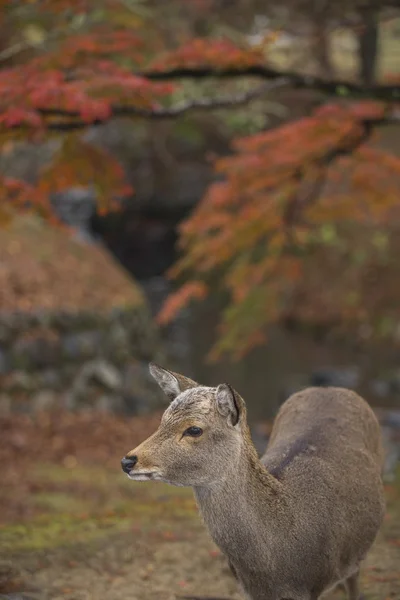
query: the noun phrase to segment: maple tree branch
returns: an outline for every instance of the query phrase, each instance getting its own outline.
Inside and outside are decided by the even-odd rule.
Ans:
[[[316,202],[320,196],[327,179],[327,170],[321,169],[317,177],[311,190],[308,195],[303,201],[303,203],[308,205],[312,204]]]
[[[287,71],[287,72],[263,65],[252,65],[240,68],[231,67],[218,69],[214,67],[179,67],[163,70],[149,70],[138,74],[151,80],[160,81],[177,79],[236,78],[254,76],[269,80],[275,80],[283,77],[289,80],[289,85],[294,88],[301,89],[313,89],[327,93],[334,96],[360,96],[392,101],[400,99],[400,84],[394,85],[387,84],[373,85],[368,86],[345,80],[330,80],[316,76]]]
[[[6,48],[0,52],[0,62],[5,61],[11,58],[15,55],[29,48],[31,48],[31,44],[24,40],[25,41],[18,42]]]
[[[283,77],[274,82],[261,85],[249,91],[234,95],[213,99],[204,99],[182,102],[172,107],[167,108],[144,109],[139,107],[131,106],[112,105],[110,115],[103,119],[97,119],[89,123],[79,119],[79,113],[74,111],[70,111],[58,109],[42,109],[38,111],[45,117],[59,116],[74,119],[70,121],[49,121],[46,125],[47,129],[62,131],[69,131],[103,123],[114,117],[123,116],[139,117],[155,119],[166,119],[178,117],[190,111],[197,110],[214,110],[222,108],[234,108],[245,105],[251,101],[270,91],[288,85],[288,80]]]
[[[45,117],[53,117],[58,116],[72,119],[60,121],[50,121],[46,123],[46,128],[55,131],[70,131],[82,129],[87,127],[100,125],[110,120],[114,117],[137,117],[153,119],[169,119],[177,117],[193,110],[215,110],[221,108],[234,108],[245,105],[252,100],[260,96],[265,92],[289,84],[283,77],[280,82],[276,82],[273,86],[267,84],[239,95],[216,99],[206,99],[195,101],[182,102],[170,108],[143,109],[138,107],[128,106],[112,105],[110,115],[103,119],[99,119],[89,122],[81,120],[78,112],[59,109],[42,109],[38,111]],[[389,124],[400,123],[400,110],[392,109],[383,116],[365,121],[360,120],[362,124],[372,127]]]

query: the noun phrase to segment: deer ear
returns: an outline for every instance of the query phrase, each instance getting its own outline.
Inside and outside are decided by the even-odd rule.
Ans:
[[[227,384],[222,384],[218,386],[216,394],[217,408],[220,414],[227,417],[229,422],[234,426],[238,423],[241,416],[241,412],[243,401],[233,388]]]
[[[182,392],[191,388],[198,387],[198,384],[192,380],[184,376],[166,369],[154,363],[150,363],[149,368],[151,374],[157,382],[171,402]]]

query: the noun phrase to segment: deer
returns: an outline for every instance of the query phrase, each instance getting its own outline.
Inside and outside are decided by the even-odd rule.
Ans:
[[[150,372],[171,403],[161,417],[159,428],[137,447],[126,454],[121,462],[122,469],[132,481],[158,481],[177,486],[192,486],[201,516],[214,541],[226,558],[244,596],[252,600],[316,600],[339,585],[345,588],[349,600],[360,600],[359,578],[360,566],[376,537],[384,516],[385,508],[382,478],[383,450],[379,423],[371,407],[355,391],[333,387],[311,387],[295,392],[279,408],[264,455],[260,458],[252,442],[244,399],[229,384],[223,383],[215,387],[204,386],[182,375],[150,362]]]

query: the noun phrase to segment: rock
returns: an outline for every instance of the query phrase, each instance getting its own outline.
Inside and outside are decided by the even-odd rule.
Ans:
[[[370,385],[372,392],[377,396],[381,398],[385,398],[388,396],[393,395],[398,396],[400,393],[400,373],[396,371],[385,377],[381,377],[377,379],[372,381]]]
[[[60,346],[59,341],[56,335],[51,333],[49,334],[45,333],[39,333],[30,337],[21,337],[17,339],[12,348],[12,363],[14,367],[30,370],[55,364],[58,360],[60,356]]]
[[[383,475],[384,481],[391,482],[395,480],[397,468],[400,460],[400,429],[396,432],[393,428],[383,425],[382,428],[382,432],[383,444],[385,452],[385,457]]]
[[[3,375],[9,372],[11,367],[9,358],[5,350],[1,348],[0,349],[0,375]]]
[[[64,357],[74,360],[80,360],[86,358],[91,358],[98,354],[102,339],[102,333],[99,331],[85,331],[87,332],[73,333],[65,336],[62,341],[62,346]]]
[[[126,329],[119,323],[115,323],[110,328],[107,334],[105,334],[104,347],[104,352],[105,356],[113,360],[114,363],[124,363],[130,358],[131,354],[129,335]]]
[[[126,411],[130,414],[145,414],[154,410],[165,406],[166,402],[164,394],[158,387],[154,385],[154,381],[149,372],[148,364],[138,361],[132,361],[125,369],[123,373],[123,381],[122,392]]]
[[[0,395],[0,416],[4,416],[10,413],[11,409],[11,399],[9,395],[3,393],[1,394]]]
[[[32,316],[36,325],[40,327],[46,328],[50,328],[51,326],[53,314],[52,312],[45,309],[37,309]],[[25,313],[21,313],[21,317],[25,317]],[[31,326],[34,326],[33,322]],[[28,328],[28,325],[25,327]]]
[[[94,407],[97,410],[107,412],[123,412],[124,405],[123,404],[123,400],[121,396],[115,395],[101,395],[96,401]]]
[[[52,314],[51,320],[53,327],[61,333],[76,333],[80,331],[89,331],[96,330],[102,327],[107,320],[105,315],[100,314],[96,311],[82,310],[75,312],[63,310]]]
[[[62,377],[60,371],[55,369],[47,369],[40,372],[38,376],[37,383],[38,387],[50,389],[54,390],[58,390],[62,389],[63,385]]]
[[[53,314],[51,320],[53,327],[57,329],[61,333],[67,333],[76,330],[76,314],[65,310],[61,310],[58,312]]]
[[[52,410],[59,406],[57,395],[51,390],[41,390],[32,396],[31,401],[32,408],[34,412],[38,412]]]
[[[127,311],[119,315],[118,320],[128,336],[131,350],[131,355],[143,360],[150,360],[154,358],[154,355],[160,345],[156,328],[153,323],[151,315],[147,309],[143,309],[140,313],[137,311]]]
[[[122,377],[118,370],[113,365],[106,361],[101,359],[97,359],[89,362],[84,365],[74,383],[73,388],[78,392],[85,389],[90,382],[94,382],[112,391],[118,390],[122,384]]]
[[[1,315],[2,330],[8,340],[12,339],[16,332],[26,329],[29,325],[27,318],[23,316],[17,311],[13,312],[8,312]]]
[[[390,387],[390,382],[380,379],[376,379],[371,382],[370,385],[371,392],[376,396],[380,398],[384,398],[390,395],[391,390]]]
[[[82,235],[84,240],[91,241],[94,237],[91,227],[91,219],[96,211],[96,197],[95,192],[92,188],[76,187],[60,192],[51,195],[51,201],[56,213],[61,220],[69,226],[77,230]]]
[[[27,373],[23,371],[17,370],[10,374],[6,385],[4,385],[5,389],[9,392],[15,391],[20,392],[30,392],[36,388],[36,380],[34,376]]]
[[[385,410],[381,411],[381,418],[380,418],[382,425],[389,427],[395,431],[397,430],[397,434],[400,441],[400,410],[394,410],[396,409],[391,410]]]
[[[101,321],[96,314],[97,313],[84,310],[76,312],[65,310],[60,310],[52,314],[51,319],[52,326],[61,334],[76,333],[83,330],[86,331],[90,331],[97,328],[99,321]]]
[[[1,317],[0,318],[0,343],[3,344],[9,344],[12,339],[12,332],[7,322],[7,318]]]
[[[341,368],[328,367],[316,370],[311,374],[310,381],[310,386],[330,386],[343,387],[351,389],[355,389],[358,385],[360,380],[360,369],[356,366],[351,367]]]

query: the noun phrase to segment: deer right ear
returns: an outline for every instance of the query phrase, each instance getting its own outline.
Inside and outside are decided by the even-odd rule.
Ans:
[[[150,363],[149,368],[150,372],[168,398],[171,402],[182,392],[190,388],[196,387],[199,385],[192,380],[184,376],[168,370],[154,363]]]
[[[220,414],[228,418],[229,422],[234,426],[238,424],[241,413],[241,404],[239,401],[239,397],[231,386],[227,384],[222,384],[217,387],[216,396],[217,408]]]

